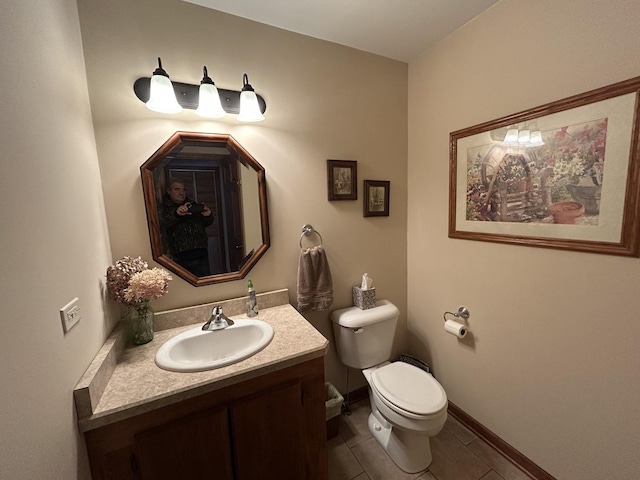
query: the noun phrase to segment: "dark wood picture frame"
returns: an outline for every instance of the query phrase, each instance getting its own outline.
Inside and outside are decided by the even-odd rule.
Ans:
[[[640,106],[640,77],[631,79],[451,133],[450,144],[449,238],[495,242],[614,255],[635,256],[640,255]],[[509,130],[525,132],[524,140],[517,135],[514,140],[509,140]],[[525,143],[529,134],[536,131],[537,142]],[[566,214],[575,214],[573,219],[562,218]]]
[[[389,209],[390,181],[372,180],[364,180],[364,190],[363,213],[363,217],[385,216],[389,216]]]
[[[328,201],[345,200],[357,200],[357,161],[347,160],[332,160],[330,158],[327,162],[327,177]]]

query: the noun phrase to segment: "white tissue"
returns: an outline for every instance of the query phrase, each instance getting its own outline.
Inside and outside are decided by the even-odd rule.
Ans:
[[[369,277],[367,273],[364,273],[362,276],[361,286],[361,290],[369,290],[371,287],[372,289],[373,279]]]
[[[468,330],[466,326],[457,322],[453,320],[445,320],[445,330],[446,332],[455,336],[459,338],[463,338],[467,335]]]

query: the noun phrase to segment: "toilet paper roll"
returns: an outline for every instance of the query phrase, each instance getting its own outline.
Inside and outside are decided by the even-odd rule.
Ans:
[[[445,320],[445,330],[446,332],[455,336],[459,338],[463,338],[467,335],[468,330],[466,326],[457,322],[453,320]]]

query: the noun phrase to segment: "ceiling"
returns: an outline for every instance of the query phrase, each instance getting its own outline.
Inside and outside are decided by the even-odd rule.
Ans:
[[[405,62],[410,62],[439,41],[499,1],[495,0],[183,0],[196,4],[294,32],[340,44]]]

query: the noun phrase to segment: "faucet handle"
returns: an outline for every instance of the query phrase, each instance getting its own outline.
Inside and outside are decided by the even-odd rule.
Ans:
[[[222,305],[217,305],[219,306],[215,306],[212,313],[212,317],[213,321],[217,323],[222,322],[226,322],[227,326],[231,326],[235,323],[230,319],[223,313],[223,309]]]
[[[203,325],[202,330],[208,331],[209,330],[217,330],[226,328],[233,325],[235,323],[223,314],[221,305],[213,307],[211,318]]]

